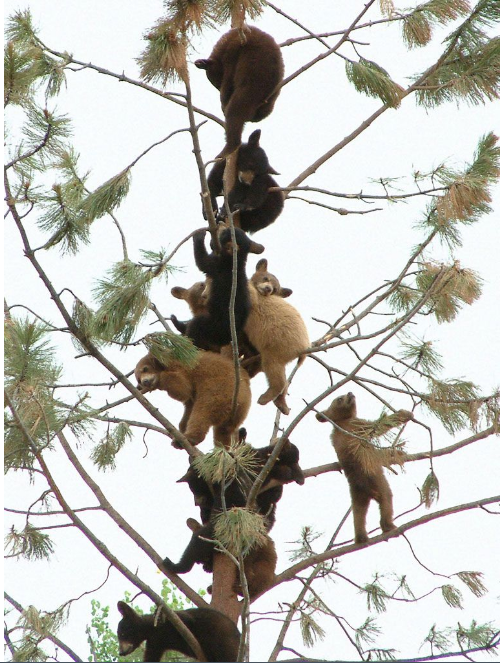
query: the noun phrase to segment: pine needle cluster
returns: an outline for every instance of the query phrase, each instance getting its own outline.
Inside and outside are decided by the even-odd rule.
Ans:
[[[136,60],[140,67],[141,78],[148,83],[158,83],[164,86],[177,80],[188,81],[188,75],[186,53],[189,42],[186,35],[179,29],[178,20],[160,19],[145,37],[148,41],[147,46]]]
[[[133,435],[129,425],[125,422],[121,422],[116,426],[107,430],[106,434],[93,449],[90,456],[91,460],[99,469],[103,471],[116,469],[116,455],[128,440],[132,439]]]
[[[233,507],[216,515],[214,522],[214,539],[221,544],[222,548],[230,553],[237,558],[241,555],[245,556],[254,548],[259,548],[266,544],[268,538],[264,522],[264,517],[260,514],[252,512],[245,508]]]
[[[439,481],[433,470],[431,471],[424,481],[424,482],[420,491],[422,501],[426,508],[430,508],[432,504],[438,501],[439,497]]]
[[[22,531],[16,531],[13,526],[5,538],[5,545],[7,549],[7,553],[14,556],[20,556],[28,560],[35,560],[48,559],[54,550],[54,546],[49,536],[33,526],[28,522]]]
[[[433,179],[447,188],[447,192],[440,198],[429,205],[424,219],[418,224],[421,228],[436,232],[442,242],[447,244],[450,249],[462,245],[458,225],[460,223],[467,225],[474,223],[484,214],[491,212],[491,187],[496,184],[500,175],[500,148],[497,143],[499,139],[491,132],[480,138],[472,162],[468,164],[460,172],[440,165],[433,173]]]
[[[429,1],[419,5],[410,12],[404,15],[402,21],[402,33],[403,39],[408,48],[423,46],[430,42],[432,37],[433,29],[439,25],[444,25],[463,16],[466,16],[471,9],[470,4],[467,0],[429,0]]]
[[[58,169],[64,177],[63,181],[53,185],[50,193],[40,196],[41,207],[46,210],[39,216],[38,224],[41,229],[53,233],[44,246],[47,249],[59,244],[63,254],[77,254],[81,243],[87,244],[90,240],[89,229],[89,218],[82,208],[83,201],[86,195],[85,182],[89,174],[80,177],[77,171],[77,166],[79,155],[69,146],[60,152],[58,160],[54,163],[54,167]]]
[[[387,608],[387,602],[390,597],[380,584],[378,573],[376,574],[373,582],[365,585],[359,591],[366,594],[367,605],[368,611],[374,610],[378,613],[385,612]]]
[[[61,367],[55,362],[55,350],[49,345],[48,330],[45,325],[25,319],[21,321],[13,317],[7,321],[5,329],[5,363],[4,368],[6,390],[29,437],[19,427],[15,418],[8,415],[6,421],[5,444],[5,462],[7,469],[12,468],[33,467],[34,457],[34,445],[46,446],[50,444],[54,432],[59,430],[61,422],[60,403],[54,399],[50,386],[57,382],[61,374]]]
[[[116,341],[124,343],[130,342],[138,325],[146,313],[150,305],[149,292],[153,279],[162,276],[168,277],[173,268],[162,261],[151,267],[146,268],[129,260],[123,260],[113,265],[108,272],[108,278],[99,280],[93,291],[95,297],[100,307],[93,316],[85,317],[88,333],[106,342]]]
[[[229,449],[222,447],[216,447],[210,452],[193,459],[193,467],[202,478],[209,484],[217,484],[228,483],[234,480],[241,480],[246,476],[253,477],[257,476],[257,466],[255,450],[250,445],[246,444],[237,443],[231,445]]]
[[[500,90],[500,38],[496,36],[490,39],[487,30],[497,24],[500,19],[500,8],[498,0],[480,0],[468,17],[446,40],[447,47],[439,67],[430,72],[421,88],[417,92],[417,102],[427,107],[434,107],[448,101],[464,101],[474,105],[498,98]]]
[[[437,352],[433,345],[433,341],[426,341],[413,337],[408,334],[403,334],[400,341],[401,349],[400,354],[401,358],[413,368],[419,370],[432,376],[441,371],[443,367],[441,354]]]
[[[33,24],[29,10],[15,12],[8,20],[6,26],[6,41],[4,63],[4,104],[23,105],[29,104],[34,93],[41,85],[45,85],[45,95],[46,99],[57,95],[65,81],[65,68],[67,63],[64,59],[56,59],[50,56],[42,47]]]
[[[318,640],[322,640],[325,638],[326,634],[325,630],[316,622],[311,613],[301,610],[300,613],[300,626],[302,638],[304,645],[308,647],[313,647]],[[315,606],[312,606],[314,611]]]
[[[129,192],[131,177],[129,167],[107,181],[85,197],[81,204],[81,209],[86,216],[88,223],[102,217],[106,214],[110,213],[120,205]]]
[[[479,395],[477,387],[472,382],[456,379],[440,380],[432,378],[429,382],[430,392],[422,396],[422,402],[441,422],[447,431],[452,434],[470,426],[474,428],[477,424],[477,418],[476,403],[482,401]]]
[[[354,86],[357,91],[365,94],[368,96],[378,98],[389,107],[396,108],[400,105],[402,96],[403,89],[391,79],[387,71],[376,63],[361,57],[359,62],[346,61],[346,74],[348,79]]]
[[[151,354],[164,366],[168,366],[171,361],[178,361],[190,367],[194,367],[197,363],[199,359],[199,351],[189,338],[182,335],[175,334],[167,331],[168,332],[159,332],[146,335],[142,340],[143,343]]]

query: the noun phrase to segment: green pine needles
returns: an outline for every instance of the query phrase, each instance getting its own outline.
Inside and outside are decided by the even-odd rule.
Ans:
[[[350,61],[346,62],[346,75],[357,91],[372,97],[378,98],[389,107],[396,108],[400,105],[402,96],[403,89],[391,79],[387,71],[376,63],[361,57],[358,63]]]

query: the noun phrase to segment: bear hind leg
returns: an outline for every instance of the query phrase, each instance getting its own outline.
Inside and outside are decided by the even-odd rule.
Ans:
[[[371,497],[366,492],[354,489],[351,486],[351,494],[355,536],[354,539],[356,544],[365,544],[368,540],[368,535],[366,529],[366,517]]]
[[[385,476],[383,476],[379,488],[379,494],[376,498],[380,509],[380,526],[383,532],[388,532],[398,528],[393,521],[393,496],[388,482]]]
[[[264,405],[274,399],[278,408],[285,414],[289,414],[289,409],[286,403],[285,397],[287,384],[286,379],[285,366],[282,364],[276,364],[262,357],[262,369],[266,376],[269,386],[266,392],[261,395],[258,400],[259,404]]]

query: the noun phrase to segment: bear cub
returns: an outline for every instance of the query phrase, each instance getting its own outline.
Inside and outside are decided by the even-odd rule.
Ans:
[[[214,441],[229,447],[233,436],[248,414],[251,402],[250,379],[244,368],[240,370],[240,381],[237,406],[234,417],[231,412],[235,379],[234,365],[231,360],[215,353],[201,351],[198,356],[194,365],[189,366],[176,360],[171,361],[164,365],[152,355],[148,354],[139,361],[135,369],[135,375],[138,385],[138,389],[144,392],[158,389],[166,391],[170,397],[184,403],[184,413],[179,425],[179,429],[193,445],[198,445],[204,440],[210,428],[213,427]],[[173,446],[179,446],[174,441]]]
[[[208,59],[199,59],[194,62],[195,66],[206,71],[207,78],[220,92],[221,107],[225,116],[226,132],[226,145],[218,157],[225,157],[232,153],[240,144],[243,127],[247,121],[258,122],[270,115],[280,91],[280,87],[284,73],[284,66],[280,48],[270,35],[253,26],[244,26],[241,30],[234,28],[223,35],[215,45]]]
[[[136,612],[125,602],[119,601],[117,606],[122,618],[118,625],[117,632],[120,656],[126,656],[132,653],[146,639],[146,646],[144,656],[144,661],[153,662],[159,662],[166,651],[174,650],[194,659],[194,652],[170,622],[160,620],[155,626],[155,614],[140,615]],[[208,608],[193,608],[176,612],[177,615],[198,641],[207,661],[216,662],[236,661],[241,637],[239,631],[233,621],[219,611]]]
[[[308,333],[304,322],[298,311],[284,299],[292,291],[281,287],[277,278],[268,272],[268,260],[262,259],[257,263],[256,272],[252,275],[249,286],[250,290],[251,311],[244,328],[249,341],[260,355],[262,369],[268,381],[268,389],[258,399],[259,404],[264,405],[272,401],[284,415],[288,415],[290,411],[286,401],[287,384],[286,375],[286,365],[295,359],[301,364],[305,358],[304,352],[310,345]]]
[[[236,166],[236,178],[235,183],[228,196],[228,201],[231,212],[239,212],[239,218],[234,221],[245,232],[254,233],[268,226],[275,221],[282,211],[284,206],[284,197],[282,191],[268,191],[272,187],[278,187],[277,182],[270,176],[277,173],[270,165],[266,154],[259,144],[261,130],[256,130],[250,136],[248,142],[241,145],[238,151]],[[223,178],[226,161],[224,160],[216,163],[209,173],[207,180],[211,196],[211,202],[214,213],[218,212],[216,198],[223,195]],[[218,220],[226,219],[227,213],[223,204],[218,214]]]
[[[246,262],[249,253],[261,254],[265,247],[254,242],[240,229],[235,228],[236,247],[233,247],[230,228],[225,228],[220,235],[221,254],[207,253],[204,241],[206,230],[198,230],[193,236],[195,264],[211,281],[206,306],[206,312],[196,316],[186,324],[186,334],[198,348],[208,350],[219,351],[221,347],[231,342],[229,307],[230,303],[233,273],[233,251],[237,250],[237,285],[234,309],[236,332],[241,331],[247,319],[250,309],[250,303],[246,270]],[[171,316],[172,322],[176,324],[176,317]]]
[[[380,527],[384,533],[396,529],[393,519],[393,495],[384,473],[380,450],[358,439],[367,437],[367,433],[376,423],[356,417],[356,397],[351,393],[335,398],[328,409],[316,415],[317,420],[323,423],[329,420],[338,425],[334,427],[331,438],[340,464],[349,484],[352,503],[355,535],[355,543],[362,544],[368,542],[368,535],[366,529],[366,516],[371,499],[378,502],[381,516]],[[377,426],[377,435],[383,435],[391,429],[413,419],[412,412],[401,410],[388,416],[385,421]]]

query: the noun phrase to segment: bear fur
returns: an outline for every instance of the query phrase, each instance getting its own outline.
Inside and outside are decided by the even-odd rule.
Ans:
[[[248,142],[241,145],[237,154],[235,183],[228,196],[228,202],[231,212],[239,212],[233,222],[245,232],[254,233],[268,226],[275,221],[282,211],[284,206],[284,197],[281,191],[268,191],[272,187],[278,187],[277,182],[270,176],[277,173],[270,165],[265,151],[260,147],[259,142],[261,131],[256,129],[250,136]],[[217,196],[223,196],[223,178],[226,160],[216,162],[208,176],[207,181],[211,197],[212,210],[217,214]],[[221,206],[218,219],[222,220],[227,216],[225,206]]]
[[[226,157],[240,145],[243,127],[247,121],[258,122],[270,115],[280,91],[280,87],[284,73],[284,66],[280,48],[270,35],[253,26],[245,26],[242,30],[234,28],[223,35],[215,45],[208,59],[199,59],[194,62],[195,66],[206,71],[207,78],[220,92],[221,107],[225,117],[226,131],[226,145],[218,157]]]
[[[196,316],[187,323],[186,335],[191,338],[195,345],[202,349],[218,351],[222,346],[231,343],[231,338],[229,308],[233,276],[233,247],[230,228],[225,228],[220,235],[221,254],[207,253],[204,240],[206,230],[197,230],[193,236],[195,261],[197,266],[211,281],[205,313]],[[236,332],[242,330],[250,310],[250,301],[246,271],[246,262],[248,253],[261,253],[265,250],[263,246],[254,242],[241,230],[236,228],[235,232],[237,248],[237,282],[234,312]],[[175,325],[175,316],[171,318]]]
[[[286,440],[274,465],[264,482],[256,500],[256,511],[264,516],[265,520],[266,530],[270,531],[275,521],[276,504],[282,497],[284,484],[295,482],[302,486],[305,480],[303,472],[299,464],[299,450],[294,444]],[[186,474],[176,482],[186,482],[193,494],[195,505],[199,506],[202,523],[206,524],[209,520],[213,509],[221,509],[220,484],[216,483],[211,486],[202,478],[191,464]],[[226,508],[237,507],[244,507],[247,501],[248,491],[245,486],[249,489],[253,483],[253,478],[240,477],[226,485],[224,493]],[[255,465],[254,470],[255,476],[261,471],[274,449],[274,444],[265,447],[254,449],[255,453],[254,459]]]
[[[334,426],[331,439],[340,464],[349,484],[352,503],[355,537],[355,543],[364,544],[369,540],[366,528],[366,516],[371,499],[378,502],[381,516],[380,527],[384,533],[396,529],[393,519],[393,498],[391,489],[383,471],[382,455],[378,449],[359,440],[368,436],[375,423],[356,417],[356,398],[350,391],[348,394],[335,398],[328,409],[316,415],[317,421],[324,422],[329,420],[340,427]],[[377,425],[377,435],[383,435],[392,428],[414,419],[412,413],[405,410],[400,410],[386,418],[384,422]],[[356,437],[348,433],[353,433]]]
[[[283,299],[292,291],[282,289],[277,279],[267,271],[267,260],[263,259],[257,263],[256,271],[249,283],[251,310],[245,325],[244,330],[250,342],[260,354],[262,369],[268,381],[269,389],[258,398],[258,403],[264,405],[273,400],[280,411],[286,415],[290,411],[285,399],[287,385],[285,368],[288,363],[297,358],[301,364],[305,357],[304,352],[310,345],[308,333],[303,320],[298,311]]]
[[[146,646],[143,661],[156,662],[160,661],[165,652],[172,650],[194,658],[194,653],[190,647],[169,621],[159,621],[155,626],[155,614],[140,615],[136,612],[125,602],[119,601],[117,606],[122,618],[118,625],[117,632],[120,656],[126,656],[130,654],[146,639]],[[191,608],[191,609],[176,611],[177,615],[198,641],[207,661],[218,662],[236,661],[241,637],[238,629],[230,618],[218,611],[210,608]]]
[[[168,557],[163,560],[163,564],[168,571],[179,574],[188,573],[196,563],[202,564],[205,571],[211,573],[213,569],[214,544],[203,539],[214,539],[214,527],[212,519],[205,525],[201,525],[194,520],[190,518],[187,523],[193,534],[189,543],[177,564],[173,563]],[[272,585],[274,581],[277,561],[277,556],[273,540],[267,535],[266,542],[263,546],[252,549],[244,559],[244,569],[248,585],[249,597],[253,598],[260,594]],[[238,579],[234,588],[235,593],[242,595],[241,587]]]
[[[247,416],[251,402],[250,380],[245,370],[241,368],[237,407],[233,417],[231,412],[235,379],[234,367],[232,361],[215,353],[201,351],[194,366],[188,366],[176,360],[170,361],[166,367],[149,353],[139,361],[135,369],[135,375],[140,391],[151,391],[157,389],[167,391],[170,397],[184,403],[184,413],[179,425],[179,429],[193,445],[198,445],[204,440],[210,428],[213,427],[214,441],[229,447],[233,435]]]

